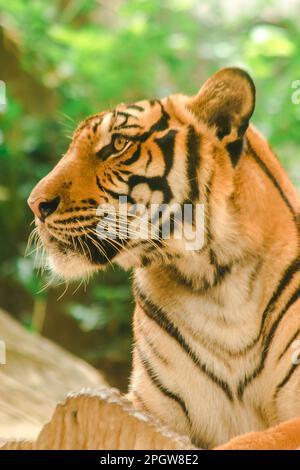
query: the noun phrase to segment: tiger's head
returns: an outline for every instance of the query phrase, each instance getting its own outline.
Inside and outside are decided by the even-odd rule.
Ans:
[[[229,194],[232,177],[243,149],[243,137],[254,109],[255,97],[255,88],[249,75],[238,68],[225,68],[213,75],[201,88],[197,96],[172,95],[164,99],[119,105],[115,109],[96,114],[83,121],[75,132],[69,149],[52,171],[37,184],[27,201],[33,212],[40,237],[47,251],[51,268],[64,278],[77,278],[104,267],[109,263],[116,262],[126,268],[152,262],[160,256],[180,256],[183,244],[170,233],[169,240],[162,240],[159,235],[165,218],[161,212],[151,221],[156,235],[155,239],[134,236],[136,218],[141,216],[136,208],[142,205],[147,208],[153,205],[177,205],[206,203],[210,195],[212,178],[219,183],[218,194],[219,202]],[[130,225],[126,238],[118,235],[99,236],[98,229],[105,217],[111,217],[113,207],[121,226],[120,197],[128,204]],[[206,232],[204,244],[209,236]]]

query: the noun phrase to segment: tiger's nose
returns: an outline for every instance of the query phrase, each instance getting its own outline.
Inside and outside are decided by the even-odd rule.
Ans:
[[[47,217],[55,212],[60,202],[60,197],[58,196],[50,200],[46,199],[47,198],[40,197],[33,199],[30,196],[27,202],[29,206],[36,217],[37,216],[43,223]]]

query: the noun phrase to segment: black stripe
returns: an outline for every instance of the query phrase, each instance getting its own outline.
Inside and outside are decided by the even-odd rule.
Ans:
[[[105,176],[109,182],[113,184],[111,185],[115,185],[115,183],[114,183],[110,174],[105,172],[104,174],[104,178]]]
[[[66,234],[66,235],[71,234],[76,234],[85,231],[96,230],[97,226],[97,223],[93,223],[93,224],[82,225],[74,227],[67,227],[67,229],[63,228],[58,228],[54,226],[49,224],[49,227],[57,232],[62,232]]]
[[[146,110],[142,107],[142,106],[134,104],[129,104],[125,107],[127,107],[127,109],[132,109],[142,112]]]
[[[94,208],[90,206],[75,206],[75,207],[67,209],[61,212],[61,215],[63,215],[75,212],[85,211],[89,211],[94,210]]]
[[[238,140],[231,142],[226,145],[226,148],[229,153],[233,168],[234,166],[235,168],[240,159],[243,148],[243,139],[238,139]]]
[[[181,284],[185,287],[189,289],[194,291],[199,289],[195,289],[193,282],[190,278],[185,276],[178,268],[175,264],[171,264],[167,266],[167,269],[170,273],[173,279]],[[202,288],[198,290],[202,291]]]
[[[213,236],[211,230],[211,223],[210,225],[211,217],[211,208],[210,204],[212,189],[214,175],[214,171],[212,171],[205,189],[206,195],[205,193],[206,198],[205,205],[205,211],[206,229],[206,233],[207,245],[209,246],[213,240]]]
[[[112,117],[109,128],[109,132],[111,132],[115,123],[116,119],[117,112],[115,108],[112,112]]]
[[[226,276],[227,274],[231,273],[232,267],[232,265],[227,264],[219,264],[216,255],[212,249],[210,249],[209,254],[210,259],[210,263],[214,268],[215,270],[213,282],[212,281],[211,287],[214,287],[220,284]]]
[[[263,332],[266,319],[269,314],[274,311],[277,302],[282,295],[293,279],[295,274],[300,271],[300,260],[298,255],[297,257],[289,266],[285,271],[270,299],[263,313],[259,332],[256,338],[247,346],[244,349],[241,353],[245,354],[256,345],[261,338]]]
[[[280,360],[288,350],[292,344],[296,339],[297,337],[300,333],[300,327],[294,334],[282,352],[278,357],[278,361],[280,361]]]
[[[245,389],[254,379],[258,377],[263,370],[268,353],[271,342],[280,323],[285,314],[286,314],[292,305],[299,300],[300,296],[300,287],[298,287],[293,294],[272,325],[268,333],[264,339],[262,353],[260,362],[256,369],[255,369],[251,375],[247,375],[239,384],[238,389],[238,395],[239,399],[242,399]]]
[[[261,325],[258,339],[260,338],[263,331],[264,325],[268,314],[274,310],[276,304],[280,297],[293,279],[295,274],[300,271],[300,260],[298,255],[297,257],[289,266],[284,273],[278,285],[266,307],[263,313]]]
[[[140,125],[136,124],[123,124],[121,125],[120,125],[114,128],[114,130],[128,129],[133,128],[137,128],[141,129],[144,128]]]
[[[123,122],[126,123],[127,123],[128,119],[131,118],[137,119],[137,117],[136,116],[129,113],[122,111],[118,111],[117,109],[116,115],[117,117],[121,116],[125,118]]]
[[[147,171],[149,166],[151,163],[153,158],[151,150],[148,150],[148,160],[146,166],[146,171]]]
[[[173,400],[180,406],[187,419],[190,425],[191,421],[189,415],[188,410],[183,399],[177,394],[171,391],[162,384],[158,378],[156,374],[149,363],[139,347],[136,345],[135,347],[138,353],[140,359],[148,375],[152,382],[164,395]]]
[[[165,165],[165,169],[164,174],[165,178],[169,173],[172,167],[173,163],[174,155],[175,141],[175,137],[177,133],[177,131],[172,129],[172,130],[168,131],[165,135],[159,138],[155,138],[154,140],[159,147],[162,153],[164,159]]]
[[[164,108],[164,107],[161,102],[157,100],[156,103],[160,105],[162,115],[160,119],[154,124],[151,127],[149,132],[150,136],[153,132],[155,132],[161,131],[167,129],[169,125],[169,121],[170,117],[169,115]]]
[[[275,394],[274,395],[274,399],[276,398],[281,389],[282,388],[288,383],[289,379],[290,379],[297,368],[299,364],[293,364],[289,370],[287,374],[284,379],[280,382],[276,388]]]
[[[209,282],[204,276],[201,280],[201,285],[196,287],[195,287],[192,279],[188,277],[187,277],[178,269],[176,265],[172,264],[171,264],[167,266],[167,268],[174,280],[178,282],[184,286],[184,287],[194,291],[194,292],[203,293],[208,289],[212,287],[213,287]]]
[[[112,172],[115,176],[119,182],[123,183],[127,183],[127,180],[126,180],[122,177],[120,173],[122,171],[116,170],[112,170]]]
[[[148,335],[145,331],[142,323],[139,319],[138,321],[138,326],[141,332],[143,340],[144,340],[151,352],[158,360],[162,362],[166,365],[168,365],[168,360],[164,357],[161,354],[156,348],[152,341],[148,336]]]
[[[138,300],[144,313],[161,328],[174,339],[189,356],[197,367],[213,382],[220,387],[230,401],[233,401],[233,396],[229,386],[227,383],[218,377],[212,372],[208,370],[206,365],[202,363],[195,353],[187,343],[178,329],[169,319],[163,310],[158,307],[145,297],[144,295],[135,284],[134,289]]]
[[[196,287],[192,279],[180,271],[176,265],[172,264],[168,265],[167,268],[171,274],[174,280],[178,282],[187,288],[196,292],[203,293],[207,290],[215,287],[221,284],[226,276],[231,273],[232,269],[232,265],[222,265],[218,263],[216,256],[212,250],[209,250],[210,262],[214,269],[213,281],[209,281],[204,275],[201,280],[201,284]]]
[[[296,214],[290,202],[275,177],[265,163],[257,154],[252,147],[248,139],[248,145],[252,155],[254,159],[259,166],[264,172],[267,176],[270,179],[282,198],[292,215],[294,220],[296,221]]]
[[[91,198],[87,199],[82,199],[81,202],[83,203],[87,203],[93,206],[97,205],[97,201]]]
[[[142,266],[145,267],[149,266],[152,262],[152,260],[148,257],[146,256],[142,256],[141,261]]]
[[[168,129],[170,116],[169,115],[165,110],[161,102],[157,101],[161,108],[161,113],[162,113],[159,119],[151,126],[149,130],[143,133],[134,135],[125,135],[123,132],[122,136],[125,137],[133,142],[138,142],[142,143],[149,139],[155,132],[160,132]],[[127,121],[123,121],[122,125],[127,125]],[[125,115],[130,116],[128,113],[119,113]],[[136,118],[138,118],[135,116],[131,116]]]
[[[55,225],[56,224],[64,225],[70,223],[76,222],[87,221],[93,220],[95,216],[94,215],[86,216],[80,215],[82,216],[72,217],[68,218],[59,220],[54,220],[51,222]]]
[[[100,122],[96,122],[93,126],[92,129],[94,134],[95,133],[96,133],[97,130],[99,125],[100,125],[101,121]]]
[[[136,390],[133,390],[131,393],[133,394],[135,398],[140,404],[143,409],[146,413],[151,414],[150,410],[149,409],[140,395]]]
[[[141,151],[140,146],[138,146],[138,147],[134,152],[131,157],[124,161],[123,164],[127,166],[128,166],[134,163],[139,159]]]
[[[187,170],[188,182],[190,185],[189,199],[192,201],[199,199],[199,186],[198,182],[197,173],[198,167],[200,163],[199,147],[200,139],[193,126],[189,126],[188,130],[187,139]]]
[[[247,292],[248,296],[247,295],[247,300],[250,300],[252,297],[253,291],[256,284],[256,282],[258,279],[259,274],[263,266],[263,259],[260,257],[258,257],[258,259],[250,273],[249,280],[247,288]]]
[[[124,247],[126,246],[126,240],[117,238],[116,240],[103,239],[99,240],[99,238],[96,234],[92,233],[88,236],[84,234],[80,236],[71,237],[75,245],[75,252],[76,250],[80,253],[83,253],[87,258],[90,261],[94,264],[98,264],[105,265],[110,261],[121,251],[120,244]],[[101,246],[101,249],[98,248]]]
[[[112,197],[117,200],[119,200],[120,197],[126,197],[128,202],[131,204],[134,204],[135,202],[132,197],[128,194],[121,193],[119,194],[113,191],[102,185],[98,176],[96,176],[96,183],[101,192],[104,192],[108,194]]]
[[[157,101],[161,108],[161,113],[162,113],[159,119],[151,126],[149,130],[139,135],[131,136],[127,137],[133,141],[144,142],[156,132],[159,132],[168,129],[170,116],[169,115],[165,110],[161,102]]]
[[[103,147],[98,151],[97,151],[95,155],[101,160],[103,161],[105,160],[115,153],[115,149],[113,143],[111,142]]]
[[[123,167],[123,163],[122,162],[116,165],[117,171],[121,171],[122,173],[123,174],[128,175],[132,174],[131,171],[127,170],[126,171]]]

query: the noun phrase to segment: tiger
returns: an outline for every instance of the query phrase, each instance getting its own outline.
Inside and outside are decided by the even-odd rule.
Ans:
[[[115,263],[125,269],[133,271],[133,288],[134,297],[132,369],[127,396],[138,410],[153,416],[170,429],[182,435],[187,435],[194,446],[203,449],[214,449],[239,436],[245,435],[258,440],[275,430],[271,440],[274,447],[278,434],[276,426],[291,426],[289,419],[294,419],[292,443],[300,445],[300,375],[299,360],[300,318],[299,195],[268,143],[250,122],[255,106],[255,85],[248,72],[236,67],[226,67],[214,73],[193,96],[174,94],[162,99],[144,100],[120,105],[87,118],[77,128],[67,151],[52,171],[39,182],[31,192],[28,203],[33,212],[38,233],[48,257],[47,265],[57,276],[68,280],[84,278]],[[122,222],[120,197],[126,199],[128,214],[127,225],[139,222],[142,216],[136,208],[141,204],[144,208],[165,206],[168,218],[162,211],[150,220],[154,236],[137,235],[137,225],[124,237],[109,228],[100,235],[98,229],[114,212]],[[188,250],[185,236],[178,236],[176,213],[167,209],[173,204],[180,208],[192,206],[192,215],[187,223],[192,231],[195,224],[196,205],[203,209],[202,244]],[[169,217],[170,229],[167,237],[162,237],[162,229]],[[151,218],[146,211],[146,222]]]

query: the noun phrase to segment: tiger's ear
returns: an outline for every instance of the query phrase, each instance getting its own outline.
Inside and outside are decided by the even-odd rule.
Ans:
[[[196,116],[210,127],[214,128],[217,136],[226,146],[234,166],[237,164],[242,149],[243,141],[243,137],[249,124],[249,120],[254,110],[255,104],[255,87],[253,82],[249,75],[244,71],[238,68],[224,68],[217,72],[205,82],[196,96],[191,99],[189,106]]]

